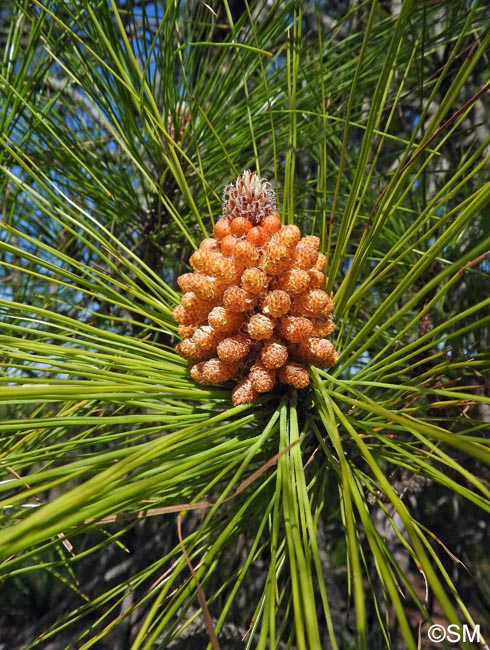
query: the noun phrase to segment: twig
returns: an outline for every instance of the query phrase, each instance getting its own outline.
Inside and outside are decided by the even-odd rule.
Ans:
[[[218,638],[214,629],[212,618],[208,608],[205,596],[202,588],[186,549],[182,535],[182,531],[181,526],[183,514],[179,514],[177,518],[178,536],[179,540],[185,560],[188,566],[197,588],[197,595],[206,628],[214,650],[221,650],[221,647]]]

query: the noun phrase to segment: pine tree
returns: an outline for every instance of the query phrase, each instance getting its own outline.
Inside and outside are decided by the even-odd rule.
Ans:
[[[488,11],[485,2],[357,2],[261,0],[245,3],[17,0],[0,9],[0,151],[2,214],[0,226],[1,474],[1,638],[11,648],[296,648],[428,648],[427,629],[431,622],[489,628],[488,517],[490,502],[488,284],[490,237],[488,214]],[[282,223],[318,240],[328,279],[324,291],[334,294],[336,331],[328,335],[340,355],[336,364],[308,364],[308,388],[283,383],[232,406],[233,380],[203,385],[194,381],[177,345],[185,337],[173,315],[183,296],[176,279],[194,270],[188,261],[222,216],[223,189],[248,168],[272,183]],[[283,354],[274,336],[263,354]],[[299,277],[277,288],[289,295]]]

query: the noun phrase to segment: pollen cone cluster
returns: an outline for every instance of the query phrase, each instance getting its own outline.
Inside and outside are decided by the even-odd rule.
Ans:
[[[173,313],[183,340],[177,345],[176,352],[190,362],[192,379],[202,384],[215,384],[237,378],[232,394],[233,405],[249,403],[261,393],[269,392],[278,382],[304,389],[310,382],[308,364],[324,368],[333,366],[339,358],[333,345],[327,338],[336,328],[330,317],[334,306],[333,297],[323,289],[325,282],[325,256],[319,252],[320,239],[314,236],[302,236],[296,225],[282,225],[276,209],[274,193],[269,183],[250,171],[245,171],[236,182],[225,187],[222,216],[215,224],[212,238],[204,239],[189,260],[194,272],[183,274],[176,280],[184,293],[180,304]]]

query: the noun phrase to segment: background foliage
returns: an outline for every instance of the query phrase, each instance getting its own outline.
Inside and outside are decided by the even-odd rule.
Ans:
[[[469,623],[489,632],[490,592],[488,546],[490,500],[488,282],[490,238],[489,199],[488,9],[485,2],[343,1],[172,2],[20,0],[3,4],[0,13],[0,150],[2,211],[0,236],[1,466],[1,638],[8,648],[428,648],[427,624]],[[276,392],[252,406],[231,407],[229,387],[203,387],[192,383],[184,361],[175,354],[175,277],[186,270],[189,255],[219,217],[222,187],[246,168],[256,169],[274,183],[283,219],[321,237],[336,303],[336,346],[342,357],[333,371],[313,370],[311,390]]]

